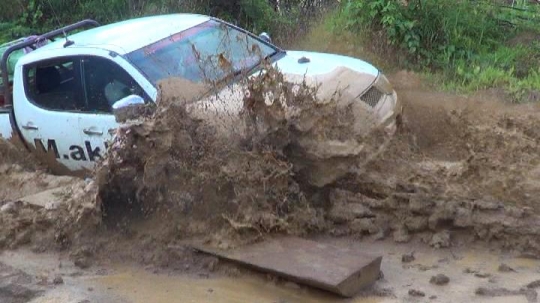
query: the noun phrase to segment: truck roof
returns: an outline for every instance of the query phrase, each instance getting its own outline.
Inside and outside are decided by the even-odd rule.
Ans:
[[[208,16],[193,14],[171,14],[156,16],[137,18],[110,24],[87,30],[72,35],[68,35],[68,39],[75,43],[68,48],[83,47],[99,48],[114,51],[122,55],[133,51],[163,39],[171,35],[185,30],[209,20]],[[37,55],[43,51],[47,51],[64,48],[65,39],[59,39],[56,41],[48,44],[29,54],[28,56]]]

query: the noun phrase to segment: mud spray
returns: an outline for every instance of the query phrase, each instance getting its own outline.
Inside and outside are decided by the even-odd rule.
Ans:
[[[203,97],[213,101],[202,105],[195,102],[207,88],[180,80],[170,79],[161,83],[158,108],[144,108],[136,120],[125,118],[105,161],[96,171],[94,181],[66,180],[67,188],[57,199],[64,202],[39,208],[16,200],[15,194],[2,196],[0,246],[8,248],[29,244],[35,250],[70,249],[72,256],[81,267],[89,266],[94,255],[166,266],[180,262],[197,262],[181,245],[187,241],[202,240],[221,248],[229,248],[261,240],[273,234],[353,236],[380,239],[391,237],[398,242],[406,242],[415,237],[435,247],[462,245],[479,240],[538,256],[540,233],[537,198],[540,188],[539,131],[536,127],[540,111],[531,105],[511,107],[474,97],[463,98],[430,92],[417,84],[415,74],[400,71],[391,78],[405,107],[402,125],[391,141],[381,129],[366,134],[356,127],[359,117],[352,114],[350,103],[319,99],[317,89],[302,82],[290,82],[277,70],[268,67],[266,72],[229,89],[229,93]],[[5,163],[1,176],[19,184],[39,184],[49,176]],[[241,100],[237,109],[225,115],[215,115],[232,97]],[[20,182],[14,169],[30,177]]]

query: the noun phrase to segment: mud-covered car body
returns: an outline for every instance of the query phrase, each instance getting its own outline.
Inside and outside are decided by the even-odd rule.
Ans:
[[[28,149],[64,173],[80,172],[92,168],[95,162],[102,159],[118,125],[112,109],[133,99],[146,102],[156,102],[158,98],[158,82],[169,77],[180,77],[196,83],[209,80],[215,83],[225,81],[233,82],[240,77],[255,73],[263,60],[269,61],[292,79],[330,80],[337,71],[345,69],[351,72],[345,85],[363,107],[391,132],[400,109],[396,95],[390,84],[377,68],[361,60],[337,55],[297,51],[285,51],[258,37],[240,28],[208,16],[185,14],[177,14],[140,18],[93,28],[58,39],[19,58],[15,66],[13,76],[13,95],[6,98],[7,104],[0,112],[0,134],[6,139],[19,138]],[[2,70],[6,69],[6,60],[2,60]],[[35,39],[36,43],[51,35]],[[66,27],[54,33],[66,32]],[[29,46],[22,43],[19,48]]]

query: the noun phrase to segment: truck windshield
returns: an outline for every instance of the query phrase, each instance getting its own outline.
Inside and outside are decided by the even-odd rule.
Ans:
[[[171,77],[181,77],[197,83],[205,81],[220,81],[250,70],[257,66],[263,59],[268,58],[279,52],[277,48],[264,43],[250,35],[229,25],[211,20],[186,30],[172,35],[162,40],[137,50],[127,55],[128,59],[154,84],[163,79]]]

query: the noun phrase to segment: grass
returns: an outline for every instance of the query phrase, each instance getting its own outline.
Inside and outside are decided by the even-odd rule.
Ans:
[[[502,88],[508,95],[508,100],[515,103],[521,103],[529,101],[529,97],[532,93],[540,90],[540,43],[533,43],[525,45],[521,44],[511,46],[509,45],[502,45],[493,52],[479,54],[472,60],[457,60],[454,65],[439,71],[432,72],[436,75],[441,87],[450,91],[456,91],[464,93],[471,93],[480,90],[495,88]],[[540,32],[538,35],[540,39]]]
[[[380,61],[393,65],[393,69],[409,69],[423,74],[431,84],[444,90],[468,94],[480,90],[495,88],[504,90],[510,102],[520,103],[537,100],[530,97],[540,93],[540,5],[529,7],[523,15],[520,10],[504,9],[503,13],[496,9],[492,9],[488,1],[486,6],[475,6],[465,1],[434,0],[426,2],[418,0],[414,3],[424,3],[416,7],[397,5],[389,0],[352,0],[327,17],[325,29],[333,33],[335,41],[347,39],[349,44],[363,44],[358,47],[380,58],[370,60],[375,63]],[[493,14],[481,19],[483,9]],[[442,4],[447,10],[437,10]],[[424,15],[432,16],[426,19]],[[388,11],[388,4],[392,9]]]

